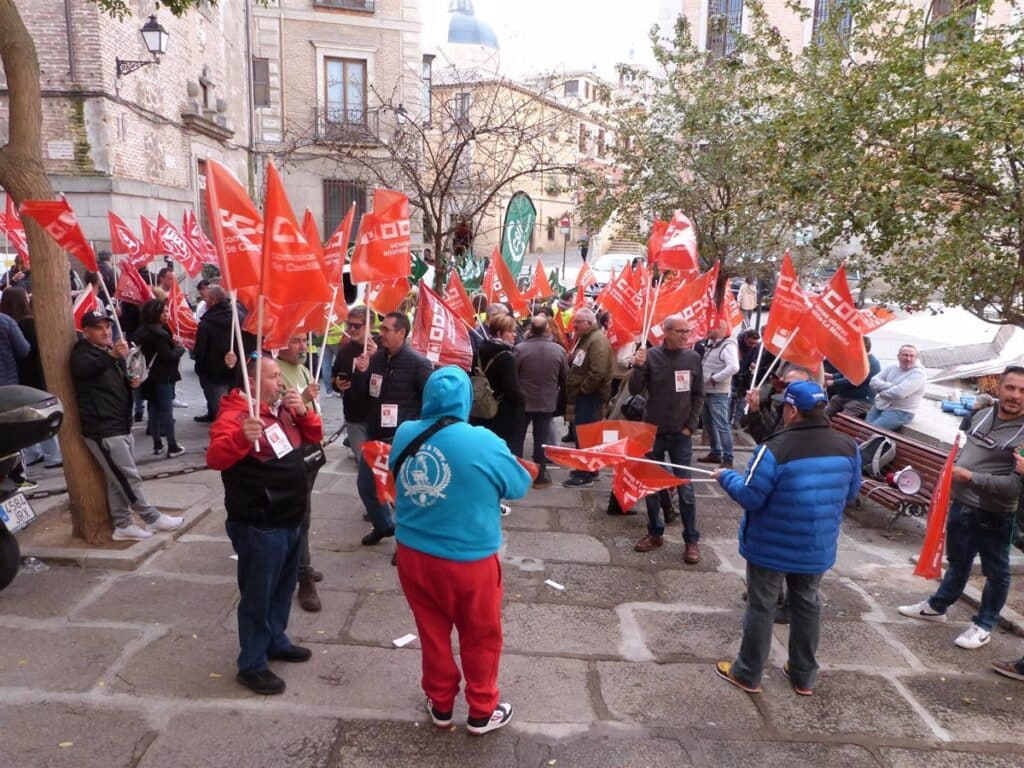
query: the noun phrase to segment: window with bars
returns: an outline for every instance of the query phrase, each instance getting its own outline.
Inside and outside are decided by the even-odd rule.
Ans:
[[[929,35],[929,43],[936,44],[951,40],[970,41],[973,37],[974,26],[976,22],[977,8],[976,0],[933,0],[928,23],[933,29]]]
[[[707,39],[707,49],[714,57],[719,58],[729,56],[735,51],[736,39],[742,28],[743,0],[710,0],[708,8]]]
[[[271,105],[270,92],[270,82],[269,59],[253,57],[252,62],[253,92],[253,107],[267,107]]]
[[[579,80],[567,80],[564,84],[564,97],[577,97],[579,94]]]
[[[848,40],[852,27],[852,11],[844,0],[815,0],[815,8],[813,20],[812,39],[816,45],[822,45],[830,34],[835,34],[842,43]]]
[[[325,239],[331,237],[354,202],[356,207],[355,218],[356,223],[366,211],[367,187],[363,184],[353,181],[333,179],[323,179],[323,217],[324,229],[322,235]],[[350,236],[350,246],[354,241],[356,233],[354,226]]]
[[[325,89],[324,100],[326,122],[330,124],[343,125],[365,126],[367,121],[366,95],[367,73],[365,60],[338,58],[324,58]]]
[[[431,102],[432,80],[432,67],[433,55],[424,55],[422,62],[422,98],[423,102],[422,115],[423,123],[428,126],[431,121]]]

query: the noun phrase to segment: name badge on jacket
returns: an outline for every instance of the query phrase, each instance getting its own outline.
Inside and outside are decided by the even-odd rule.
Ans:
[[[369,387],[369,393],[371,397],[378,398],[380,395],[383,378],[381,374],[373,374],[370,376]]]
[[[688,370],[678,370],[674,372],[675,378],[675,392],[689,392],[691,389],[691,372]]]
[[[277,458],[282,458],[294,449],[282,428],[277,422],[264,429],[264,432],[271,447]]]

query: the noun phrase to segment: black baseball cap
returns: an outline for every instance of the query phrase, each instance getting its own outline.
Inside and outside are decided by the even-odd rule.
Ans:
[[[111,322],[106,313],[96,310],[92,310],[83,315],[81,323],[83,328],[97,326],[104,322],[109,323]]]

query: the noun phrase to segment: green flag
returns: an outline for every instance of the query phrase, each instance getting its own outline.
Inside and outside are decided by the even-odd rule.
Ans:
[[[480,290],[483,276],[483,266],[482,262],[477,262],[474,258],[469,257],[461,264],[455,267],[463,284],[467,291],[471,293]]]
[[[418,284],[430,266],[424,261],[417,254],[413,254],[411,268],[410,283],[414,285]]]
[[[513,276],[518,276],[521,272],[523,260],[529,248],[531,236],[536,219],[536,209],[529,196],[524,192],[517,192],[512,197],[507,208],[502,236],[502,243],[501,252]]]

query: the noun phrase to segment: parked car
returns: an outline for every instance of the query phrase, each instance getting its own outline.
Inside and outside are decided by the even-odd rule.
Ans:
[[[597,295],[611,279],[613,274],[617,274],[636,257],[636,254],[626,253],[616,253],[610,252],[601,256],[589,265],[598,282],[589,287],[586,292],[589,296]]]

